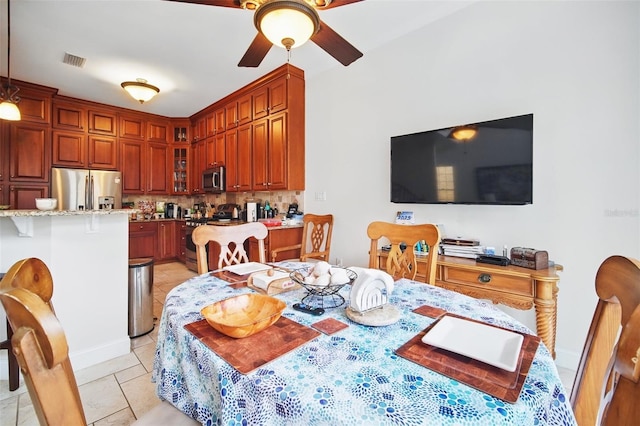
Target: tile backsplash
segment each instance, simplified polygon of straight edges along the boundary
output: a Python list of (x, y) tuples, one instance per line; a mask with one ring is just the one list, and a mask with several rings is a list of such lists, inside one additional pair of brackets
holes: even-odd
[(184, 196), (130, 195), (123, 195), (123, 202), (133, 202), (136, 207), (139, 201), (145, 201), (152, 202), (163, 201), (166, 203), (175, 203), (184, 208), (191, 208), (196, 203), (200, 203), (204, 202), (211, 203), (215, 206), (226, 203), (234, 203), (239, 205), (243, 208), (246, 201), (253, 200), (264, 203), (268, 200), (272, 208), (277, 208), (280, 214), (287, 211), (289, 204), (297, 202), (299, 211), (304, 211), (304, 191), (273, 191), (271, 192), (254, 192), (234, 193), (212, 194), (188, 196)]

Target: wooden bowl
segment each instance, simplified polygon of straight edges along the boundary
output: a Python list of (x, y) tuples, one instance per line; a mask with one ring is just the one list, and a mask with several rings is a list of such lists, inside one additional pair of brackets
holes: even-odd
[(234, 338), (242, 338), (247, 337), (259, 332), (275, 323), (280, 317), (287, 304), (276, 298), (265, 295), (252, 293), (232, 297), (207, 306), (202, 309), (201, 313), (204, 317), (210, 326), (221, 333)]

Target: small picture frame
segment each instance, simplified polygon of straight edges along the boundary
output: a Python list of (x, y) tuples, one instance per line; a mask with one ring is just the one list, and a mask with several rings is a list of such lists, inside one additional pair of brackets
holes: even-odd
[(400, 224), (413, 224), (415, 223), (414, 214), (412, 211), (397, 211), (396, 216), (395, 223)]

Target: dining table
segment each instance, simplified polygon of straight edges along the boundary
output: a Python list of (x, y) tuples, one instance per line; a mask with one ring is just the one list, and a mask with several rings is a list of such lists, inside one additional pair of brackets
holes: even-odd
[[(577, 424), (569, 400), (549, 350), (541, 343), (534, 347), (530, 362), (512, 401), (508, 401), (444, 371), (425, 367), (401, 351), (438, 320), (438, 315), (428, 315), (431, 311), (454, 315), (516, 332), (535, 340), (532, 331), (489, 301), (481, 300), (424, 283), (401, 278), (395, 282), (387, 304), (399, 313), (399, 320), (383, 326), (365, 325), (351, 320), (347, 315), (351, 285), (346, 285), (338, 292), (346, 301), (339, 306), (326, 308), (320, 317), (293, 309), (308, 293), (302, 287), (272, 295), (287, 304), (278, 323), (254, 335), (250, 346), (245, 339), (229, 340), (226, 351), (238, 348), (238, 353), (229, 355), (219, 350), (194, 330), (204, 330), (201, 309), (217, 301), (255, 291), (240, 279), (229, 279), (230, 275), (211, 272), (194, 277), (175, 287), (167, 294), (159, 326), (152, 376), (159, 399), (167, 401), (203, 425), (570, 425)], [(290, 343), (301, 334), (284, 334), (284, 340), (275, 342), (269, 332), (281, 322), (307, 336), (297, 343)], [(312, 263), (285, 261), (274, 265), (288, 271), (308, 272)], [(274, 343), (284, 348), (279, 355), (259, 361), (267, 348), (274, 349)], [(247, 369), (246, 360), (257, 360), (256, 365)], [(327, 328), (316, 326), (321, 322), (332, 326)]]

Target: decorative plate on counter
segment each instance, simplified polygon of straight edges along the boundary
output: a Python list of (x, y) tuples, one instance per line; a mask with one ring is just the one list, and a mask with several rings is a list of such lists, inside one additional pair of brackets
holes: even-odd
[(9, 210), (11, 206), (9, 205), (0, 205), (0, 210)]

